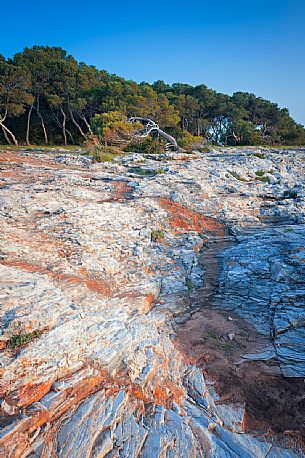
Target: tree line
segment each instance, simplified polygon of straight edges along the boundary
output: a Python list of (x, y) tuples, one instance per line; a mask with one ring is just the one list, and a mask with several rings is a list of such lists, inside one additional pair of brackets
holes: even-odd
[(178, 138), (200, 137), (203, 142), (228, 145), (245, 145), (266, 144), (301, 145), (305, 143), (305, 128), (293, 120), (286, 108), (280, 108), (277, 104), (246, 92), (236, 92), (231, 96), (217, 92), (203, 84), (196, 86), (179, 83), (169, 85), (160, 80), (153, 84), (137, 83), (77, 61), (60, 47), (34, 46), (16, 54), (11, 58), (4, 58), (0, 53), (0, 142), (11, 144), (79, 144), (86, 140), (92, 131), (95, 115), (112, 112), (118, 112), (127, 117), (132, 116), (150, 117), (159, 123), (160, 127), (168, 131)]

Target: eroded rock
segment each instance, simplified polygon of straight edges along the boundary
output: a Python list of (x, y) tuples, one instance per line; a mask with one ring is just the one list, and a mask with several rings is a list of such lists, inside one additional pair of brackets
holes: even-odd
[[(296, 456), (286, 440), (276, 445), (262, 432), (258, 438), (245, 433), (245, 407), (217, 403), (217, 394), (203, 376), (200, 363), (177, 345), (175, 338), (180, 326), (189, 322), (194, 312), (210, 305), (235, 312), (232, 322), (235, 326), (239, 316), (251, 322), (275, 352), (272, 356), (285, 376), (303, 376), (303, 311), (302, 266), (304, 206), (303, 193), (304, 151), (265, 151), (265, 159), (255, 156), (255, 150), (244, 151), (214, 151), (205, 155), (166, 154), (157, 158), (129, 155), (107, 164), (94, 164), (78, 155), (34, 154), (18, 152), (0, 152), (0, 187), (1, 243), (0, 272), (1, 296), (1, 423), (0, 452), (4, 457), (137, 457), (185, 456), (235, 457)], [(216, 241), (231, 240), (233, 234), (240, 243), (220, 252), (222, 268), (207, 270), (200, 260)], [(130, 163), (140, 167), (163, 169), (165, 173), (145, 176), (129, 173)], [(255, 172), (263, 169), (270, 180), (259, 181)], [(256, 351), (256, 356), (241, 355), (246, 365), (249, 359), (263, 359)], [(160, 239), (152, 239), (151, 232), (158, 230), (165, 235)], [(265, 228), (272, 224), (287, 224), (280, 228)], [(200, 291), (211, 304), (203, 303)], [(232, 312), (225, 320), (231, 324)], [(220, 288), (216, 276), (220, 274)]]

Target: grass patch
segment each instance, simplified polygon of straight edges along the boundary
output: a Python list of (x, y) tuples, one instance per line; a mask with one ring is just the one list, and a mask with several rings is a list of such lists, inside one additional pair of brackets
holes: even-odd
[(265, 154), (260, 152), (256, 152), (255, 154), (254, 152), (254, 156), (260, 158), (260, 159), (264, 159), (265, 158)]
[(270, 184), (270, 177), (268, 176), (257, 176), (256, 179), (257, 180), (261, 182), (267, 183)]
[(237, 342), (229, 341), (230, 342), (226, 342), (221, 345), (221, 348), (226, 351), (231, 352), (239, 348), (240, 348), (240, 346)]
[(255, 171), (256, 176), (259, 177), (263, 177), (265, 175), (265, 171), (263, 170), (259, 170)]
[(129, 172), (137, 174), (143, 176), (154, 176), (156, 175), (165, 173), (165, 170), (163, 169), (145, 169), (138, 167), (130, 167), (128, 170)]
[(165, 235), (164, 231), (160, 230), (153, 230), (151, 233), (151, 241), (156, 242), (160, 242), (164, 240)]
[(202, 340), (207, 341), (211, 340), (218, 341), (219, 341), (220, 337), (217, 332), (213, 329), (207, 329), (202, 335)]
[(7, 347), (8, 347), (13, 350), (18, 350), (24, 347), (29, 343), (42, 335), (44, 331), (42, 330), (36, 330), (34, 331), (29, 333), (17, 334), (12, 336), (7, 342)]
[(239, 181), (245, 182), (249, 181), (245, 178), (240, 176), (237, 172), (233, 171), (229, 171), (229, 174)]

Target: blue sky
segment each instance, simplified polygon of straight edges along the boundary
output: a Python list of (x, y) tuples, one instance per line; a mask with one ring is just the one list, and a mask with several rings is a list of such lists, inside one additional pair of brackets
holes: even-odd
[(28, 46), (36, 44), (61, 46), (78, 59), (129, 79), (152, 82), (160, 78), (169, 83), (180, 82), (195, 84), (205, 83), (212, 88), (229, 94), (239, 90), (251, 92), (276, 102), (281, 106), (289, 108), (291, 114), (299, 122), (305, 125), (305, 0), (263, 0), (173, 1), (148, 0), (86, 1), (55, 0), (48, 2), (33, 0), (23, 1), (12, 0), (3, 3), (2, 10), (0, 53), (8, 57)]

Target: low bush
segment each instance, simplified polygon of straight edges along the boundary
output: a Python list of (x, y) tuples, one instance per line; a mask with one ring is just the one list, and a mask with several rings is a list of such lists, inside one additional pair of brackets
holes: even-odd
[(151, 241), (156, 242), (160, 242), (164, 239), (165, 235), (164, 231), (160, 230), (153, 230), (151, 233)]
[(263, 170), (259, 170), (255, 171), (256, 176), (259, 177), (263, 177), (265, 175), (265, 171)]
[(192, 147), (197, 149), (202, 146), (203, 142), (203, 138), (199, 136), (195, 136), (190, 133), (189, 132), (184, 130), (181, 134), (178, 139), (178, 145), (183, 148), (192, 148)]
[(161, 142), (151, 137), (148, 137), (141, 141), (132, 142), (124, 148), (125, 153), (126, 152), (132, 152), (140, 154), (159, 154), (164, 152), (164, 148)]
[(128, 170), (129, 172), (144, 176), (154, 176), (158, 174), (162, 174), (166, 172), (165, 171), (164, 169), (145, 169), (138, 167), (130, 167)]
[(264, 159), (265, 158), (265, 154), (263, 153), (257, 152), (253, 154), (255, 155), (253, 156), (260, 158), (260, 159)]
[(96, 162), (110, 162), (116, 157), (123, 154), (123, 153), (119, 148), (102, 146), (97, 149), (94, 149), (91, 154), (92, 154), (93, 158)]
[(22, 348), (35, 339), (41, 336), (43, 332), (43, 330), (36, 330), (34, 331), (29, 333), (17, 334), (12, 336), (7, 342), (7, 347), (11, 348), (13, 350), (18, 350)]
[(230, 175), (234, 177), (236, 179), (240, 181), (247, 182), (247, 179), (243, 177), (240, 176), (237, 172), (233, 171), (229, 171)]
[(271, 184), (270, 183), (270, 177), (268, 176), (258, 176), (257, 175), (256, 180), (267, 183)]

